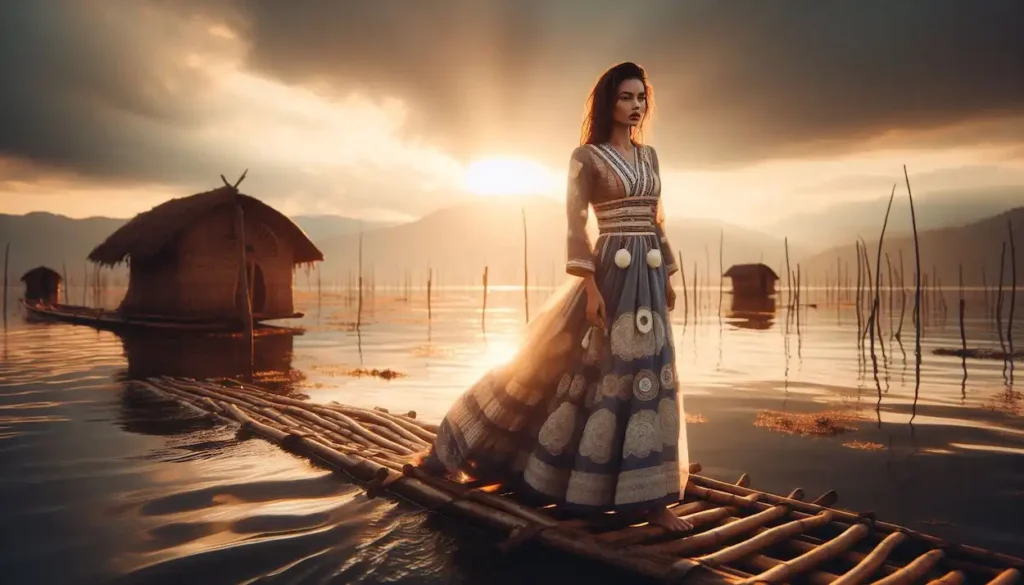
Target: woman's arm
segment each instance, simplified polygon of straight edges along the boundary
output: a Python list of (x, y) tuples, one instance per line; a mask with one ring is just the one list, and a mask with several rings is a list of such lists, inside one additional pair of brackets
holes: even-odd
[(569, 171), (566, 202), (567, 236), (567, 255), (566, 272), (593, 281), (593, 275), (596, 269), (592, 246), (586, 228), (589, 213), (590, 195), (590, 169), (587, 163), (589, 155), (582, 147), (578, 147), (573, 152), (569, 162)]
[[(663, 262), (664, 262), (668, 276), (671, 276), (679, 270), (673, 250), (666, 233), (664, 211), (661, 197), (659, 197), (656, 210), (655, 219), (655, 233), (659, 239)], [(653, 147), (649, 147), (652, 158), (652, 164), (655, 174), (660, 178), (660, 171), (659, 164), (656, 152)]]

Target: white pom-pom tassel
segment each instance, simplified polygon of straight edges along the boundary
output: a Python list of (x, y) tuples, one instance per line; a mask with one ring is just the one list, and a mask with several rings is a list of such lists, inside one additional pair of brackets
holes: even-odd
[(586, 332), (582, 340), (582, 345), (583, 349), (588, 349), (590, 344), (590, 339), (592, 332), (592, 326)]
[(654, 268), (658, 268), (662, 263), (662, 255), (660, 250), (655, 248), (650, 250), (647, 254), (646, 260), (649, 267)]
[(616, 265), (620, 268), (625, 269), (630, 265), (631, 259), (631, 254), (624, 248), (617, 251), (614, 257), (614, 261)]

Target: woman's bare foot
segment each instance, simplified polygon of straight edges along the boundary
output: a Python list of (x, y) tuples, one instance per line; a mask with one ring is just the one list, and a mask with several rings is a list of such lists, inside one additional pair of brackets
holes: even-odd
[(673, 514), (669, 509), (662, 507), (648, 515), (648, 520), (651, 524), (659, 526), (670, 532), (686, 532), (693, 529), (693, 525), (686, 520)]

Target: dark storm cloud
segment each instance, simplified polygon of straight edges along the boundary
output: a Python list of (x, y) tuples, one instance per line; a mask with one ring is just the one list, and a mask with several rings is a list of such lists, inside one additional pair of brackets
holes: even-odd
[[(154, 0), (124, 3), (89, 0), (11, 0), (0, 8), (0, 152), (91, 174), (170, 180), (184, 172), (222, 173), (226, 155), (206, 152), (190, 132), (202, 120), (193, 98), (212, 82), (200, 72), (182, 68), (180, 56), (196, 39), (177, 36), (158, 21), (203, 18), (226, 22), (248, 46), (247, 67), (290, 83), (325, 82), (341, 95), (353, 91), (400, 98), (410, 105), (413, 116), (409, 130), (466, 157), (478, 152), (519, 152), (560, 164), (577, 134), (583, 100), (602, 68), (625, 59), (647, 65), (656, 86), (659, 110), (653, 138), (663, 160), (676, 167), (742, 163), (775, 156), (840, 153), (889, 130), (924, 134), (926, 146), (943, 142), (936, 130), (954, 126), (965, 142), (986, 139), (970, 133), (972, 123), (991, 128), (995, 117), (1024, 116), (1024, 3), (1017, 0), (839, 1), (761, 0), (754, 2), (655, 0), (457, 0), (356, 2), (339, 0)], [(128, 16), (141, 13), (148, 21), (140, 24)], [(1020, 140), (1012, 132), (993, 139)]]
[[(233, 0), (234, 15), (251, 43), (251, 65), (291, 81), (315, 78), (335, 79), (339, 87), (371, 86), (398, 94), (418, 105), (425, 124), (470, 148), (495, 148), (503, 138), (519, 148), (540, 147), (545, 127), (571, 134), (578, 126), (581, 103), (594, 78), (607, 64), (633, 59), (647, 66), (658, 89), (660, 115), (656, 142), (679, 157), (701, 163), (730, 162), (770, 156), (844, 150), (856, 142), (888, 130), (924, 130), (1024, 112), (1024, 4), (1018, 0), (837, 1), (761, 0), (757, 2), (677, 1), (442, 0), (430, 2), (370, 2)], [(498, 131), (477, 145), (471, 125), (482, 116)]]

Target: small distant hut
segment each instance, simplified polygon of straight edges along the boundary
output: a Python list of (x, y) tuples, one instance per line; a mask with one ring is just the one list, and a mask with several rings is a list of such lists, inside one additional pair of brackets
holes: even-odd
[(247, 281), (253, 320), (264, 320), (294, 317), (293, 278), (295, 266), (323, 261), (323, 255), (300, 228), (287, 217), (255, 198), (242, 194), (233, 186), (226, 185), (214, 190), (168, 201), (138, 215), (112, 234), (89, 254), (89, 261), (110, 267), (125, 261), (129, 267), (128, 289), (118, 311), (128, 317), (156, 316), (163, 318), (187, 320), (223, 320), (240, 316), (241, 259), (236, 209), (242, 209)]
[(730, 278), (732, 283), (731, 293), (735, 296), (749, 298), (760, 298), (767, 297), (775, 293), (775, 284), (779, 277), (770, 267), (762, 263), (754, 264), (739, 264), (731, 266), (722, 276)]
[(39, 266), (28, 271), (21, 277), (21, 281), (25, 283), (25, 290), (24, 301), (32, 303), (41, 303), (54, 305), (60, 303), (63, 284), (63, 279), (59, 273), (47, 266)]

